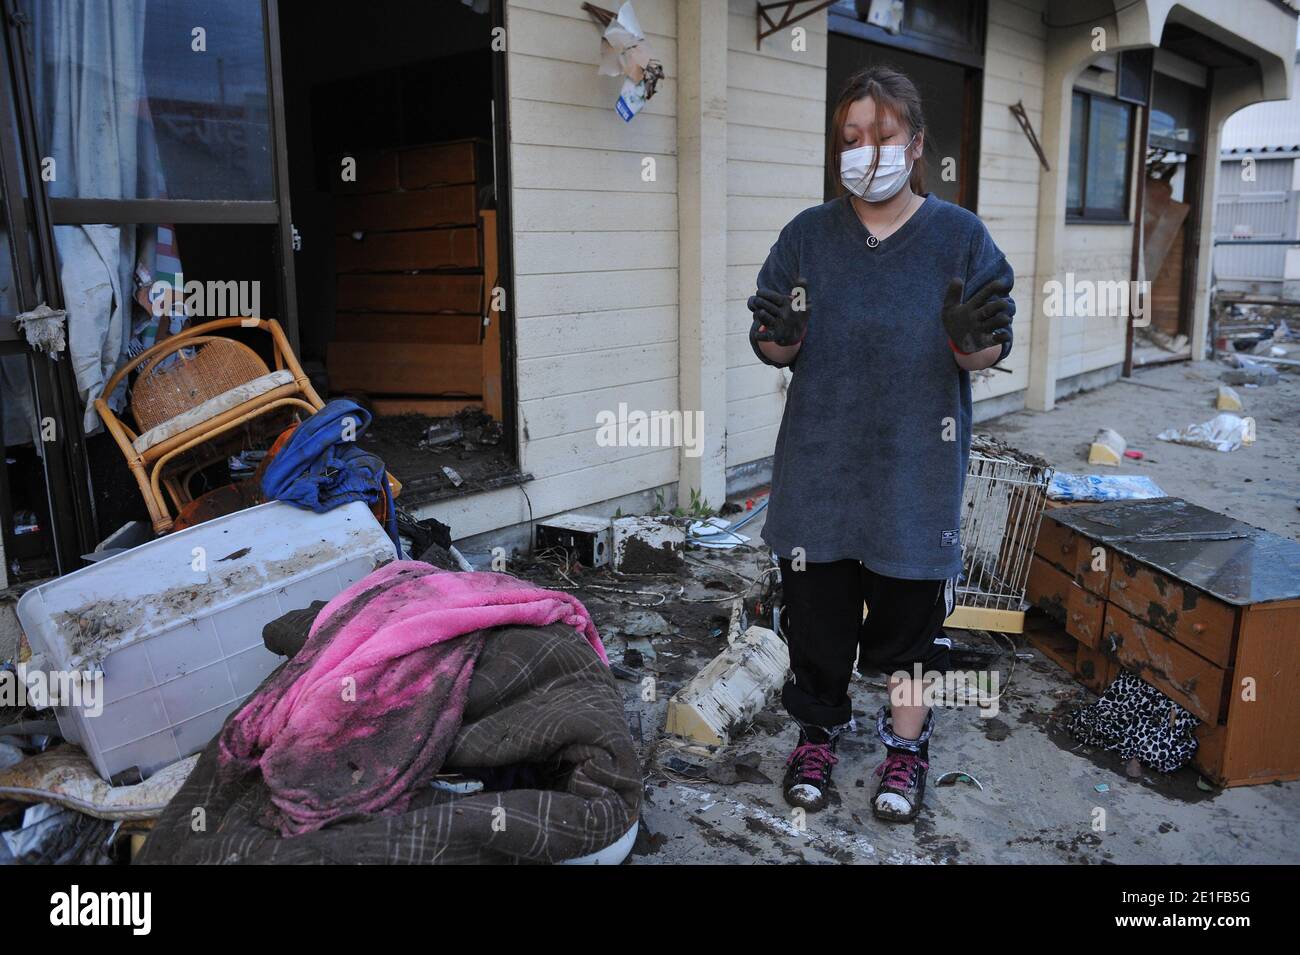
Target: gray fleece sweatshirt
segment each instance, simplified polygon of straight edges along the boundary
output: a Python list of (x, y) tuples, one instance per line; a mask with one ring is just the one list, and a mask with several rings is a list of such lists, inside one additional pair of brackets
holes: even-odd
[[(1012, 283), (1013, 271), (977, 215), (930, 194), (902, 227), (872, 249), (867, 243), (868, 233), (844, 196), (803, 211), (782, 230), (758, 276), (757, 287), (788, 293), (799, 277), (807, 281), (810, 318), (805, 340), (791, 367), (792, 376), (775, 450), (769, 512), (762, 536), (777, 555), (793, 559), (799, 547), (808, 563), (854, 558), (881, 575), (913, 579), (947, 579), (960, 574), (960, 508), (971, 438), (970, 374), (957, 365), (940, 317), (946, 287), (953, 276), (965, 280), (964, 298), (998, 276)], [(762, 361), (775, 365), (760, 352), (751, 335), (751, 344)]]

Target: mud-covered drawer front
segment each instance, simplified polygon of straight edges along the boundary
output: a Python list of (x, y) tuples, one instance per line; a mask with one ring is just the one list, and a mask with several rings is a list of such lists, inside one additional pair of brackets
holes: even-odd
[(1102, 597), (1107, 595), (1110, 579), (1112, 556), (1108, 550), (1055, 521), (1048, 512), (1043, 518), (1035, 548), (1036, 555), (1064, 570), (1070, 575), (1085, 589)]
[(1112, 602), (1107, 605), (1101, 649), (1116, 660), (1122, 667), (1131, 671), (1206, 722), (1217, 722), (1223, 709), (1227, 672), (1193, 652), (1158, 629), (1146, 625)]
[(1109, 599), (1143, 623), (1164, 633), (1201, 656), (1223, 668), (1230, 667), (1237, 612), (1235, 608), (1142, 564), (1117, 555), (1111, 573)]
[(1064, 625), (1067, 633), (1081, 643), (1093, 649), (1098, 647), (1104, 621), (1105, 600), (1076, 584), (1072, 577), (1037, 555), (1032, 561), (1027, 590), (1028, 599)]

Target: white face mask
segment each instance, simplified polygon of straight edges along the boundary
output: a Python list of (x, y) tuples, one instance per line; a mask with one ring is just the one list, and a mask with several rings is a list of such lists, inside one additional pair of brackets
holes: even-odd
[(915, 140), (915, 134), (906, 145), (888, 145), (880, 147), (880, 159), (874, 175), (868, 181), (877, 147), (869, 145), (843, 151), (841, 159), (841, 180), (846, 189), (867, 202), (882, 202), (896, 195), (908, 181), (913, 164), (907, 152)]

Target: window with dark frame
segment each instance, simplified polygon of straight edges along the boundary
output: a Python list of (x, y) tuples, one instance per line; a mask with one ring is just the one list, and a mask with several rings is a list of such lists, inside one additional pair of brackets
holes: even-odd
[[(15, 288), (27, 288), (20, 305), (33, 308), (44, 276), (57, 276), (64, 253), (56, 250), (53, 226), (87, 224), (116, 226), (123, 235), (137, 235), (162, 223), (192, 230), (257, 228), (271, 238), (272, 269), (262, 271), (263, 298), (291, 336), (296, 336), (292, 258), (287, 196), (278, 187), (285, 177), (282, 104), (278, 100), (280, 68), (276, 0), (229, 0), (216, 9), (209, 0), (140, 0), (126, 12), (81, 0), (55, 7), (38, 0), (1, 0), (7, 107), (0, 161), (6, 176), (0, 213), (8, 235), (7, 264), (18, 264)], [(56, 438), (36, 459), (44, 470), (46, 508), (27, 506), (34, 492), (19, 493), (12, 462), (0, 477), (0, 523), (6, 565), (22, 579), (32, 575), (23, 559), (38, 567), (35, 538), (50, 533), (56, 574), (71, 572), (103, 536), (104, 502), (92, 480), (89, 443), (82, 430), (84, 409), (70, 365), (33, 352), (20, 336), (0, 334), (0, 352), (11, 380), (28, 379), (40, 421), (57, 420)], [(129, 163), (115, 144), (72, 135), (84, 113), (102, 112), (107, 101), (118, 130), (134, 131)], [(168, 70), (159, 43), (191, 52), (194, 38), (188, 23), (207, 23), (205, 70)], [(24, 483), (39, 491), (37, 471), (27, 467)], [(107, 57), (117, 47), (139, 50), (140, 56)], [(62, 294), (48, 292), (38, 298), (62, 306)], [(25, 357), (29, 374), (19, 376), (15, 357)], [(30, 193), (16, 193), (22, 178), (32, 181)], [(0, 299), (0, 322), (12, 303)], [(56, 19), (63, 12), (71, 27)]]
[[(140, 56), (121, 55), (112, 61), (111, 82), (105, 87), (97, 57), (105, 54), (101, 19), (110, 15), (86, 0), (66, 0), (75, 35), (39, 0), (3, 0), (21, 13), (31, 75), (32, 104), (44, 150), (60, 173), (47, 190), (54, 225), (109, 224), (121, 227), (262, 225), (276, 231), (278, 313), (263, 315), (280, 320), (296, 349), (298, 337), (288, 205), (280, 75), (277, 3), (272, 0), (231, 0), (215, 6), (208, 0), (143, 0), (129, 11), (112, 11), (116, 40)], [(105, 110), (113, 119), (105, 136), (119, 128), (138, 130), (129, 154), (68, 132), (83, 121), (78, 111)], [(206, 23), (203, 55), (182, 71), (173, 66), (193, 49), (190, 23)], [(138, 91), (134, 96), (120, 95), (121, 89)]]
[(1129, 209), (1134, 110), (1132, 105), (1116, 98), (1083, 90), (1074, 90), (1072, 100), (1066, 209), (1067, 221), (1118, 223), (1129, 221)]
[(911, 0), (904, 6), (897, 34), (868, 21), (871, 0), (838, 0), (828, 11), (828, 25), (831, 30), (882, 44), (979, 68), (983, 67), (986, 12), (985, 4), (959, 0)]

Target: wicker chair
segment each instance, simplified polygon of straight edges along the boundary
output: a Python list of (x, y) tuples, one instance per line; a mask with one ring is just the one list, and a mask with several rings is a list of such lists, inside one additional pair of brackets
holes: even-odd
[[(130, 408), (138, 432), (127, 426), (109, 407), (103, 396), (94, 402), (95, 408), (117, 443), (139, 485), (156, 532), (161, 535), (171, 530), (175, 513), (192, 499), (188, 484), (196, 473), (228, 454), (252, 422), (270, 416), (266, 424), (297, 411), (310, 415), (324, 406), (293, 353), (279, 324), (275, 320), (248, 318), (217, 319), (186, 330), (150, 348), (121, 367), (105, 386), (104, 396), (112, 395), (122, 380), (138, 368), (139, 374), (131, 389)], [(250, 347), (214, 332), (233, 327), (262, 330), (270, 335), (276, 368), (272, 371)]]

